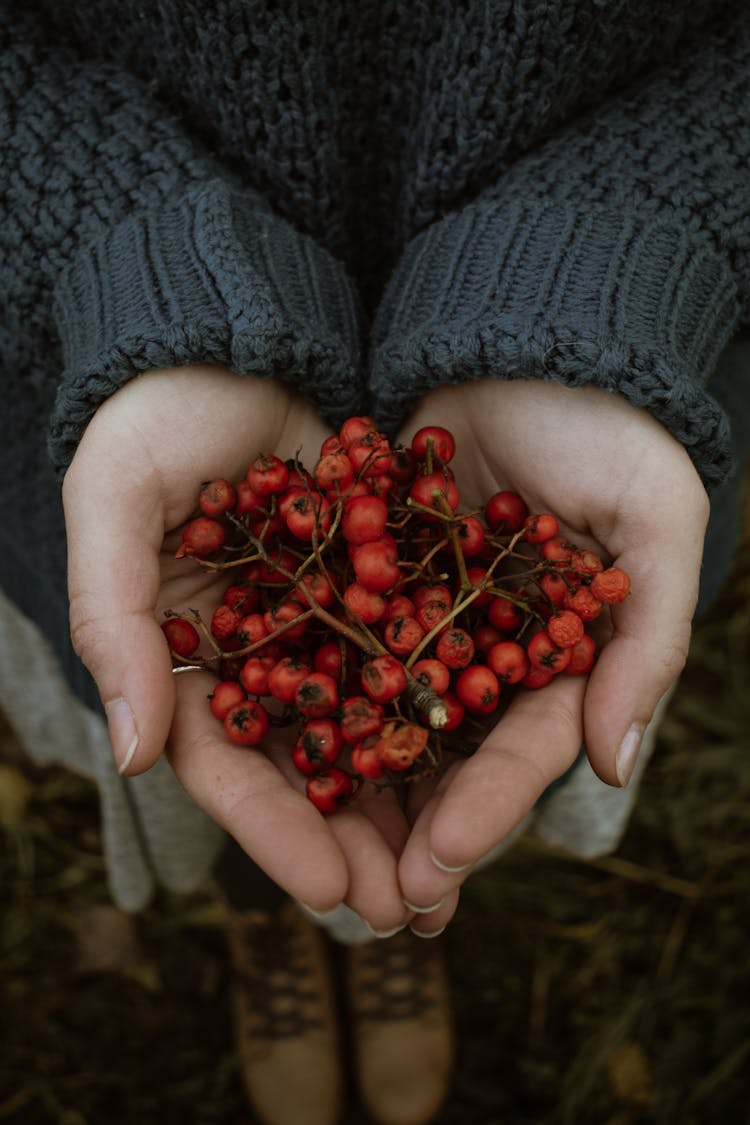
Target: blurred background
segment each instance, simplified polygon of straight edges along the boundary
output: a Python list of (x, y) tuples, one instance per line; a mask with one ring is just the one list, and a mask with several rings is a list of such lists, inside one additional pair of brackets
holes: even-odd
[[(445, 939), (453, 982), (459, 1056), (452, 1096), (435, 1125), (748, 1125), (750, 1121), (750, 604), (750, 520), (746, 519), (743, 540), (721, 598), (696, 629), (689, 663), (668, 711), (629, 831), (616, 855), (585, 864), (524, 838), (500, 863), (470, 880)], [(232, 1054), (227, 970), (220, 914), (210, 889), (190, 897), (161, 897), (138, 917), (121, 913), (110, 904), (100, 850), (97, 799), (90, 784), (58, 770), (37, 770), (23, 759), (7, 723), (0, 717), (1, 932), (0, 961), (0, 1122), (16, 1125), (251, 1125)], [(346, 1125), (366, 1123), (353, 1095)]]

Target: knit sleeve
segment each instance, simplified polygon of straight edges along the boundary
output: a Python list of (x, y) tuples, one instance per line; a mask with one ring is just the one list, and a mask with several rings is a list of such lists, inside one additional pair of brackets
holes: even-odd
[(278, 377), (297, 386), (335, 424), (357, 409), (360, 399), (357, 314), (353, 290), (342, 266), (327, 250), (274, 214), (262, 197), (242, 184), (192, 138), (184, 123), (162, 110), (141, 82), (112, 66), (76, 57), (71, 50), (46, 43), (38, 20), (0, 13), (0, 127), (3, 157), (0, 170), (0, 300), (4, 361), (25, 372), (30, 397), (51, 408), (49, 447), (56, 470), (63, 472), (89, 419), (104, 400), (138, 371), (199, 361), (223, 364), (239, 373)]
[(652, 412), (687, 449), (707, 486), (723, 480), (730, 466), (727, 418), (705, 387), (721, 350), (747, 318), (750, 282), (750, 21), (743, 10), (721, 34), (706, 36), (677, 62), (572, 125), (523, 158), (461, 210), (447, 215), (416, 236), (407, 246), (384, 294), (375, 322), (370, 380), (375, 412), (383, 425), (395, 430), (419, 396), (437, 386), (485, 377), (552, 379), (571, 386), (597, 384)]

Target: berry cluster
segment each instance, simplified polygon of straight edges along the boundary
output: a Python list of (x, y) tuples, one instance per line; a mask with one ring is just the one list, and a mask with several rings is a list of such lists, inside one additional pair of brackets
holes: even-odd
[(308, 796), (325, 815), (352, 799), (364, 779), (383, 786), (433, 773), (446, 747), (463, 753), (516, 688), (540, 689), (557, 675), (586, 674), (593, 665), (597, 645), (584, 628), (608, 605), (624, 600), (631, 587), (627, 573), (562, 538), (553, 514), (530, 514), (521, 496), (506, 490), (493, 495), (482, 510), (459, 513), (459, 494), (451, 468), (456, 443), (448, 430), (436, 426), (421, 428), (408, 447), (393, 448), (369, 417), (353, 417), (324, 442), (314, 469), (264, 453), (256, 457), (242, 482), (215, 479), (203, 485), (197, 502), (201, 512), (184, 527), (178, 557), (193, 557), (203, 568), (226, 573), (230, 581), (209, 623), (196, 612), (168, 612), (163, 627), (175, 662), (211, 666), (221, 676), (209, 699), (210, 708), (235, 743), (257, 748), (273, 725), (297, 725), (293, 762), (305, 777)]

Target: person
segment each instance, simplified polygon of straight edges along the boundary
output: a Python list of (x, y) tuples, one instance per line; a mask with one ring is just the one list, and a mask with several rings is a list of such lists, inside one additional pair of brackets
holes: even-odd
[[(740, 463), (747, 450), (748, 290), (750, 111), (750, 21), (740, 0), (622, 4), (613, 0), (541, 0), (297, 5), (236, 0), (197, 5), (158, 0), (77, 0), (72, 5), (8, 0), (2, 9), (3, 247), (2, 638), (0, 702), (35, 761), (64, 763), (97, 781), (113, 899), (138, 911), (159, 885), (187, 891), (216, 871), (228, 899), (232, 953), (246, 975), (237, 981), (238, 1048), (253, 1105), (265, 1122), (337, 1120), (342, 1076), (323, 954), (310, 916), (347, 943), (359, 1083), (375, 1121), (415, 1125), (436, 1113), (448, 1082), (451, 1049), (439, 945), (411, 941), (445, 929), (468, 874), (529, 827), (585, 856), (617, 846), (653, 741), (654, 721), (685, 660), (698, 595), (708, 511), (716, 516), (702, 577), (704, 600), (716, 589), (732, 550)], [(207, 673), (175, 676), (159, 625), (164, 608), (208, 604), (211, 590), (176, 567), (171, 548), (203, 479), (239, 476), (258, 449), (286, 457), (313, 448), (348, 415), (365, 412), (404, 441), (425, 422), (449, 426), (461, 452), (455, 469), (467, 502), (510, 486), (534, 508), (556, 511), (569, 535), (629, 571), (634, 594), (613, 616), (613, 635), (590, 677), (519, 695), (475, 755), (413, 789), (407, 804), (362, 802), (323, 821), (290, 781), (281, 746), (250, 756), (224, 744), (206, 710)], [(258, 985), (274, 949), (305, 966), (306, 1001), (287, 989), (264, 1024)], [(290, 1061), (315, 1058), (295, 1092), (279, 1081)], [(414, 1002), (399, 1006), (387, 987), (398, 977)]]

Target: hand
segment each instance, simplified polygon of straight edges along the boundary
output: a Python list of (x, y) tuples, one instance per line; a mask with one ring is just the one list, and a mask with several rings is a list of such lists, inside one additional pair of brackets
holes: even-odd
[(549, 784), (573, 763), (584, 741), (592, 767), (601, 779), (612, 785), (627, 784), (644, 730), (661, 696), (679, 675), (687, 656), (708, 513), (707, 495), (685, 450), (649, 414), (631, 407), (624, 399), (595, 388), (570, 389), (547, 381), (512, 381), (487, 381), (441, 389), (424, 398), (401, 437), (405, 444), (422, 424), (444, 425), (455, 434), (458, 450), (454, 468), (464, 506), (479, 506), (495, 491), (508, 487), (522, 494), (532, 512), (551, 511), (559, 517), (563, 535), (625, 569), (632, 579), (631, 597), (611, 611), (611, 637), (588, 679), (561, 676), (540, 692), (521, 692), (472, 758), (451, 765), (436, 784), (415, 786), (409, 811), (414, 827), (398, 866), (404, 897), (414, 905), (432, 905), (447, 895), (443, 906), (420, 919), (425, 931), (441, 927), (456, 907), (457, 889), (476, 861), (507, 836), (533, 806)]
[(144, 772), (166, 748), (175, 773), (194, 801), (235, 837), (248, 854), (288, 892), (318, 910), (327, 910), (345, 900), (377, 929), (389, 929), (407, 917), (396, 880), (396, 861), (409, 829), (395, 798), (383, 801), (358, 800), (355, 807), (326, 822), (303, 794), (303, 780), (291, 764), (288, 744), (281, 735), (267, 751), (246, 750), (231, 744), (206, 705), (213, 681), (209, 673), (172, 674), (172, 661), (160, 625), (164, 609), (196, 608), (208, 621), (226, 583), (186, 560), (174, 559), (181, 525), (192, 515), (201, 482), (217, 477), (239, 480), (258, 451), (289, 457), (299, 450), (312, 462), (328, 431), (311, 407), (276, 382), (237, 376), (219, 367), (197, 366), (148, 373), (129, 382), (98, 410), (84, 434), (64, 481), (63, 492), (68, 540), (71, 632), (74, 646), (96, 680), (107, 714), (115, 757), (128, 775)]

